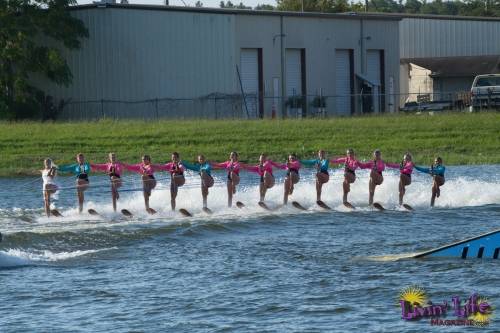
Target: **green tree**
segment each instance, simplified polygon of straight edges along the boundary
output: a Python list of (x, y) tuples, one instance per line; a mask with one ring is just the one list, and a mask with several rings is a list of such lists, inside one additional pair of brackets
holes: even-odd
[(234, 8), (241, 9), (252, 9), (251, 7), (245, 6), (241, 1), (238, 6), (237, 6)]
[(225, 4), (224, 1), (221, 1), (220, 4), (220, 8), (235, 8), (234, 4), (230, 1), (227, 1)]
[(398, 3), (392, 0), (371, 0), (368, 4), (368, 11), (393, 13), (400, 12), (403, 10)]
[(254, 9), (257, 10), (268, 10), (270, 11), (275, 10), (275, 7), (271, 5), (267, 4), (261, 4), (257, 5)]
[(404, 11), (407, 13), (415, 14), (420, 13), (421, 8), (422, 6), (422, 2), (418, 0), (407, 0), (405, 4), (404, 5)]
[(302, 5), (305, 12), (330, 12), (334, 13), (345, 12), (351, 11), (351, 6), (348, 0), (277, 0), (277, 9), (284, 11), (302, 11)]
[(61, 52), (61, 48), (78, 49), (82, 38), (89, 36), (83, 22), (71, 16), (68, 9), (70, 5), (76, 4), (76, 0), (0, 0), (0, 111), (9, 117), (14, 118), (19, 117), (19, 112), (29, 104), (34, 103), (35, 97), (40, 91), (30, 84), (29, 77), (35, 74), (43, 76), (60, 85), (69, 85), (72, 80), (72, 74)]

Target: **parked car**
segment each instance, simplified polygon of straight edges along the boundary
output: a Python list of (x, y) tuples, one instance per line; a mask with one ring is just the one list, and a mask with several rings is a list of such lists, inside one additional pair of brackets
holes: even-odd
[(500, 107), (500, 74), (488, 74), (484, 75), (480, 75), (476, 76), (473, 82), (471, 89), (471, 100), (470, 111), (474, 111), (483, 108), (496, 108)]

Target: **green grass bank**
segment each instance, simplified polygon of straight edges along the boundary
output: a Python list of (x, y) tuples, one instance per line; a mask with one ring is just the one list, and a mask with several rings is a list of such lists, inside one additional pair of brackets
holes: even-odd
[(374, 148), (381, 148), (384, 160), (399, 162), (404, 152), (409, 151), (414, 155), (414, 162), (428, 166), (435, 155), (443, 156), (446, 165), (461, 164), (487, 164), (500, 163), (500, 113), (447, 113), (430, 115), (393, 115), (307, 120), (208, 121), (204, 120), (184, 121), (107, 121), (68, 123), (0, 122), (0, 176), (25, 175), (37, 174), (45, 157), (52, 157), (57, 164), (72, 162), (76, 153), (83, 152), (91, 162), (105, 162), (108, 152), (114, 151), (123, 162), (138, 162), (142, 154), (151, 154), (154, 163), (169, 160), (171, 151), (178, 151), (183, 159), (194, 160), (199, 153), (205, 154), (209, 160), (225, 160), (231, 150), (238, 150), (242, 161), (255, 162), (261, 152), (266, 152), (275, 160), (283, 160), (289, 152), (295, 152), (302, 158), (311, 158), (319, 148), (326, 149), (329, 155), (342, 155), (348, 147), (354, 148), (359, 159), (369, 159)]

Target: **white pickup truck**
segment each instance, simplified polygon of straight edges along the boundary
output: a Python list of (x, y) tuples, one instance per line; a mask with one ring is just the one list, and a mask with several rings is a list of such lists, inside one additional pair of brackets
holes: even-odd
[(476, 76), (473, 82), (471, 89), (471, 98), (470, 111), (473, 111), (481, 109), (487, 109), (496, 108), (500, 107), (500, 74), (487, 74), (485, 75), (480, 75)]

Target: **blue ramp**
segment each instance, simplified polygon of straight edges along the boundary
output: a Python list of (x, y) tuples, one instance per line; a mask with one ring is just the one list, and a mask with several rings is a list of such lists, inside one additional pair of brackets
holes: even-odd
[(498, 259), (500, 248), (500, 229), (494, 231), (471, 238), (434, 249), (415, 255), (414, 258), (439, 257), (453, 257), (465, 259), (468, 258), (479, 258)]

